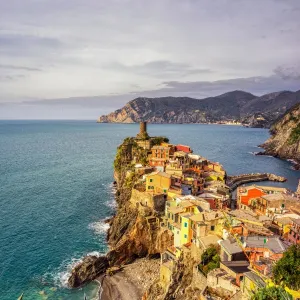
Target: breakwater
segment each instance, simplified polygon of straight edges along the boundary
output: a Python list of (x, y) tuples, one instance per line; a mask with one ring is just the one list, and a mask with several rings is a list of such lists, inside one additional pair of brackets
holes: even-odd
[(248, 174), (244, 174), (233, 176), (228, 176), (226, 182), (226, 183), (232, 191), (236, 189), (239, 186), (246, 183), (257, 182), (266, 181), (285, 182), (287, 179), (284, 177), (269, 173), (252, 173)]

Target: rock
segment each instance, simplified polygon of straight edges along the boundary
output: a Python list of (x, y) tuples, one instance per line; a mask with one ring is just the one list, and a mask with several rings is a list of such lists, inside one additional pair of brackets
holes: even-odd
[(108, 260), (106, 256), (99, 256), (101, 257), (93, 256), (86, 256), (81, 263), (76, 266), (75, 267), (72, 271), (71, 275), (68, 280), (68, 285), (72, 288), (80, 287), (86, 283), (91, 281), (95, 279), (96, 277), (105, 272), (109, 265)]
[(290, 159), (294, 160), (296, 165), (296, 170), (299, 166), (300, 158), (300, 102), (291, 109), (282, 117), (275, 122), (272, 126), (270, 130), (271, 136), (262, 146), (265, 150), (263, 154), (272, 156), (284, 159)]

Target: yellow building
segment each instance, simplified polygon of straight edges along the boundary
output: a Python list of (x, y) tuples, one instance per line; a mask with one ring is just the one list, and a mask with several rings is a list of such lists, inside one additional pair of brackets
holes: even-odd
[(145, 176), (146, 182), (146, 191), (149, 192), (156, 194), (160, 194), (164, 193), (167, 194), (169, 189), (171, 185), (171, 175), (168, 174), (164, 172), (153, 172), (155, 173), (151, 173)]
[(193, 242), (192, 241), (193, 234), (192, 229), (192, 224), (190, 218), (193, 215), (190, 213), (183, 213), (185, 214), (180, 214), (181, 223), (180, 238), (181, 245), (182, 245)]

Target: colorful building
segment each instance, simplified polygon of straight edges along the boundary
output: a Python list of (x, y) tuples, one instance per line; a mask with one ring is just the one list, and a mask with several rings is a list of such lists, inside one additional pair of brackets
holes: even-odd
[(237, 202), (238, 208), (243, 209), (251, 209), (249, 206), (251, 205), (251, 201), (254, 199), (264, 196), (264, 195), (281, 193), (285, 193), (288, 191), (284, 188), (267, 186), (263, 186), (251, 185), (252, 186), (239, 187), (237, 190)]
[(291, 224), (290, 230), (287, 237), (288, 241), (294, 244), (300, 244), (300, 219), (292, 219), (292, 226)]
[(150, 166), (157, 167), (165, 167), (167, 162), (171, 159), (172, 159), (175, 151), (175, 147), (173, 145), (164, 143), (162, 145), (158, 146), (153, 146), (151, 149), (151, 155), (149, 161)]
[(181, 144), (177, 145), (176, 146), (176, 151), (182, 151), (186, 153), (191, 153), (193, 152), (191, 148), (190, 147), (185, 145), (179, 145)]
[(146, 184), (146, 192), (156, 194), (167, 194), (168, 191), (171, 185), (171, 175), (168, 174), (163, 172), (153, 172), (153, 173), (146, 175), (145, 174)]

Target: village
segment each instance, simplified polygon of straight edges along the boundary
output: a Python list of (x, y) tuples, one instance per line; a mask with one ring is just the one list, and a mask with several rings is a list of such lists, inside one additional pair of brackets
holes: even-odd
[[(233, 201), (231, 190), (227, 184), (227, 175), (222, 165), (195, 154), (189, 146), (170, 144), (167, 139), (157, 140), (148, 137), (146, 122), (141, 122), (140, 131), (135, 140), (138, 146), (147, 151), (147, 158), (141, 163), (134, 155), (134, 151), (128, 151), (127, 161), (133, 165), (133, 172), (139, 176), (132, 190), (131, 204), (140, 209), (150, 208), (157, 213), (147, 218), (148, 225), (159, 230), (169, 230), (173, 236), (173, 242), (161, 256), (160, 277), (160, 286), (166, 290), (171, 283), (173, 269), (176, 262), (182, 255), (188, 255), (195, 261), (199, 261), (199, 265), (193, 270), (194, 279), (199, 281), (199, 285), (203, 290), (201, 294), (201, 299), (249, 299), (252, 292), (267, 285), (272, 276), (272, 266), (283, 257), (284, 252), (293, 244), (300, 244), (300, 184), (296, 192), (280, 187), (253, 184), (239, 186), (236, 190), (236, 201)], [(299, 296), (299, 292), (286, 289), (295, 299)], [(203, 261), (204, 253), (214, 253), (207, 261)], [(131, 150), (132, 144), (122, 145)]]

